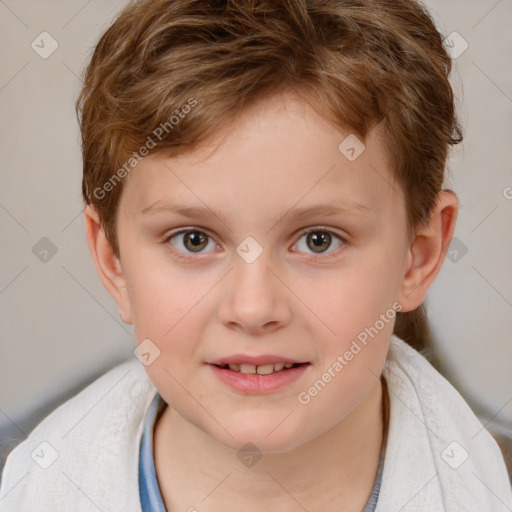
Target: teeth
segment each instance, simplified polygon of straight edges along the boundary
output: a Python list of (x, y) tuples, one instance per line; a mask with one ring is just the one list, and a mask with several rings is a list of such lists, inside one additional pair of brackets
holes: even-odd
[(273, 364), (261, 365), (258, 366), (250, 364), (228, 364), (230, 370), (240, 372), (244, 374), (255, 374), (266, 375), (283, 370), (283, 369), (288, 369), (292, 367), (294, 363), (277, 363)]
[(247, 364), (241, 364), (240, 367), (240, 372), (246, 374), (252, 374), (256, 373), (256, 367), (255, 365)]
[(274, 372), (274, 368), (273, 364), (269, 364), (267, 365), (263, 365), (257, 366), (257, 370), (256, 368), (257, 373), (261, 375), (265, 375), (270, 374)]

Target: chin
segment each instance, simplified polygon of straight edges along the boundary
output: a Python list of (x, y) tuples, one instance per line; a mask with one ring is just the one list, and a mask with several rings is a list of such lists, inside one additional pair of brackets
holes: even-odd
[(284, 453), (292, 450), (305, 441), (300, 436), (304, 434), (304, 427), (290, 428), (285, 428), (281, 418), (277, 421), (272, 417), (272, 421), (264, 422), (260, 422), (258, 426), (253, 422), (245, 422), (239, 421), (231, 426), (224, 424), (224, 426), (231, 436), (223, 430), (220, 438), (216, 439), (226, 446), (238, 452), (252, 451), (264, 453)]

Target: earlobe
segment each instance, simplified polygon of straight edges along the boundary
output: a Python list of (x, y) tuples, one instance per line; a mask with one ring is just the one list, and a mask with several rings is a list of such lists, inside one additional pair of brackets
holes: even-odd
[(121, 319), (126, 323), (132, 323), (131, 309), (126, 286), (126, 280), (122, 270), (122, 264), (115, 255), (112, 246), (108, 241), (101, 226), (98, 213), (92, 205), (87, 205), (84, 210), (86, 239), (100, 279), (106, 289), (118, 304)]
[(401, 285), (400, 294), (398, 300), (402, 304), (404, 312), (413, 310), (421, 305), (430, 287), (440, 271), (454, 233), (458, 209), (458, 199), (455, 193), (449, 190), (443, 190), (437, 197), (436, 205), (427, 224), (419, 229), (408, 250), (407, 263), (404, 276)]

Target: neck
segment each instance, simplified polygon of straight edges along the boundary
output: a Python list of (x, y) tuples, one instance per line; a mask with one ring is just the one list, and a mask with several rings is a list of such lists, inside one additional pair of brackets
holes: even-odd
[(216, 441), (210, 435), (188, 422), (168, 406), (155, 426), (155, 467), (167, 510), (188, 510), (193, 503), (203, 512), (218, 510), (233, 510), (260, 511), (262, 505), (285, 511), (303, 508), (307, 510), (321, 510), (334, 509), (360, 512), (368, 500), (377, 475), (384, 432), (387, 422), (387, 391), (379, 380), (366, 396), (344, 420), (320, 436), (286, 453), (265, 453), (255, 466), (241, 469), (235, 450)]

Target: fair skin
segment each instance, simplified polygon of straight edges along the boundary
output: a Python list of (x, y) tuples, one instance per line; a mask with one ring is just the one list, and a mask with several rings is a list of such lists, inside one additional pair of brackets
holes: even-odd
[[(167, 510), (234, 511), (280, 510), (284, 512), (327, 510), (361, 511), (369, 497), (376, 476), (382, 441), (382, 388), (380, 378), (394, 326), (390, 321), (308, 404), (298, 402), (298, 395), (309, 388), (349, 347), (358, 334), (398, 302), (403, 312), (418, 308), (439, 271), (454, 230), (458, 207), (457, 197), (449, 191), (441, 192), (429, 222), (412, 237), (407, 235), (404, 197), (393, 175), (378, 127), (369, 132), (365, 151), (352, 163), (337, 148), (346, 136), (298, 97), (272, 97), (249, 109), (207, 144), (177, 158), (157, 153), (149, 155), (126, 178), (118, 212), (119, 260), (115, 257), (92, 207), (85, 208), (87, 240), (101, 280), (118, 305), (121, 319), (133, 325), (138, 344), (148, 337), (160, 350), (160, 356), (145, 370), (168, 405), (154, 431), (155, 466)], [(310, 363), (298, 380), (268, 395), (246, 394), (228, 387), (215, 376), (207, 362), (233, 353), (281, 355)], [(208, 208), (218, 213), (192, 219), (161, 209), (142, 214), (142, 210), (155, 203)], [(294, 210), (321, 203), (347, 207), (349, 211), (332, 215), (319, 213), (302, 218), (294, 217)], [(249, 264), (235, 249), (250, 235), (264, 251)], [(332, 236), (320, 253), (302, 230), (310, 227), (327, 229)], [(263, 454), (257, 463), (249, 467), (240, 462), (236, 452), (249, 441)], [(177, 235), (165, 242), (172, 232), (188, 226), (207, 237), (196, 253), (186, 234)], [(368, 209), (353, 210), (353, 201), (366, 205)]]

